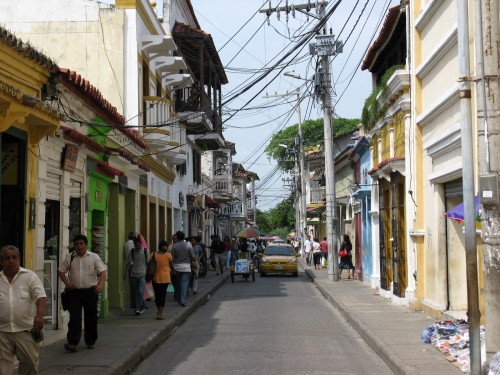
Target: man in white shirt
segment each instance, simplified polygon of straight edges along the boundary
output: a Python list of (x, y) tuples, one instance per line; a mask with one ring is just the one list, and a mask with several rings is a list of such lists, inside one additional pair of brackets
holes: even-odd
[(309, 235), (307, 235), (306, 239), (304, 242), (304, 254), (307, 265), (310, 266), (311, 264), (311, 260), (310, 258), (312, 245), (311, 236)]
[(33, 271), (20, 267), (20, 252), (15, 246), (7, 245), (0, 248), (0, 263), (3, 269), (0, 273), (0, 295), (5, 297), (0, 299), (0, 374), (11, 375), (13, 372), (14, 356), (19, 360), (19, 374), (38, 374), (39, 356), (39, 344), (35, 341), (34, 336), (42, 337), (44, 323), (43, 318), (45, 310), (46, 296), (42, 282)]
[(98, 296), (105, 284), (107, 267), (97, 254), (87, 251), (88, 241), (86, 235), (78, 234), (74, 238), (75, 250), (74, 254), (69, 254), (62, 262), (59, 268), (58, 275), (69, 293), (69, 307), (70, 319), (68, 325), (67, 342), (64, 347), (66, 351), (73, 353), (77, 351), (77, 346), (80, 340), (82, 331), (82, 308), (84, 312), (84, 321), (85, 325), (84, 336), (84, 340), (87, 348), (93, 349), (98, 336), (97, 327), (98, 323), (97, 308)]

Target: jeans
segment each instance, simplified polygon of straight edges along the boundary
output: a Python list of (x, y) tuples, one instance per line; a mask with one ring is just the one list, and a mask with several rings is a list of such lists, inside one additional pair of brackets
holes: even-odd
[(132, 287), (134, 291), (135, 301), (135, 308), (136, 310), (140, 310), (145, 308), (144, 295), (145, 283), (146, 285), (145, 279), (145, 275), (143, 276), (129, 276)]
[(174, 300), (178, 302), (183, 305), (187, 304), (187, 300), (188, 290), (191, 272), (176, 272), (175, 276), (174, 293)]
[(230, 270), (228, 269), (230, 268), (231, 256), (232, 252), (230, 251), (228, 251), (224, 254), (226, 254), (226, 269)]
[(215, 254), (216, 264), (216, 274), (223, 274), (225, 262), (226, 260), (226, 254), (224, 253), (217, 253)]

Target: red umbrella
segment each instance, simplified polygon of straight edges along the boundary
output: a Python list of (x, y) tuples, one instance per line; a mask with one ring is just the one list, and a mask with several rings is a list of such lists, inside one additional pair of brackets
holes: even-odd
[(246, 238), (256, 238), (260, 236), (259, 234), (254, 228), (250, 227), (246, 227), (236, 234), (235, 237)]

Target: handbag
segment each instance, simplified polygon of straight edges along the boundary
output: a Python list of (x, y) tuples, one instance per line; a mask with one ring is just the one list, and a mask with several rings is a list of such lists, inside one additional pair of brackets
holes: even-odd
[(348, 253), (346, 249), (344, 249), (342, 250), (337, 254), (341, 257), (344, 257), (348, 255)]
[(64, 311), (68, 311), (69, 309), (69, 296), (70, 290), (66, 288), (61, 292), (61, 304)]
[[(64, 311), (68, 311), (70, 302), (69, 300), (70, 298), (70, 294), (71, 290), (66, 288), (61, 292), (61, 305)], [(71, 264), (75, 256), (75, 253), (73, 253), (72, 255), (71, 253), (71, 258), (68, 270), (68, 275), (69, 273), (71, 268)]]
[(156, 271), (157, 265), (155, 258), (155, 257), (154, 253), (152, 257), (150, 260), (147, 264), (146, 275), (145, 280), (146, 278), (146, 282), (149, 282), (153, 280), (154, 276)]

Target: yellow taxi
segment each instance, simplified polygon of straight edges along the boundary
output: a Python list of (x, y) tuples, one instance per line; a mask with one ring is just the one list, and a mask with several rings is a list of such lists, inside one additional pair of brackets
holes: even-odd
[(295, 253), (294, 249), (291, 245), (283, 243), (271, 243), (266, 248), (262, 254), (260, 254), (260, 266), (259, 268), (261, 277), (265, 277), (268, 273), (287, 274), (291, 274), (294, 276), (298, 276), (298, 259), (299, 255)]

